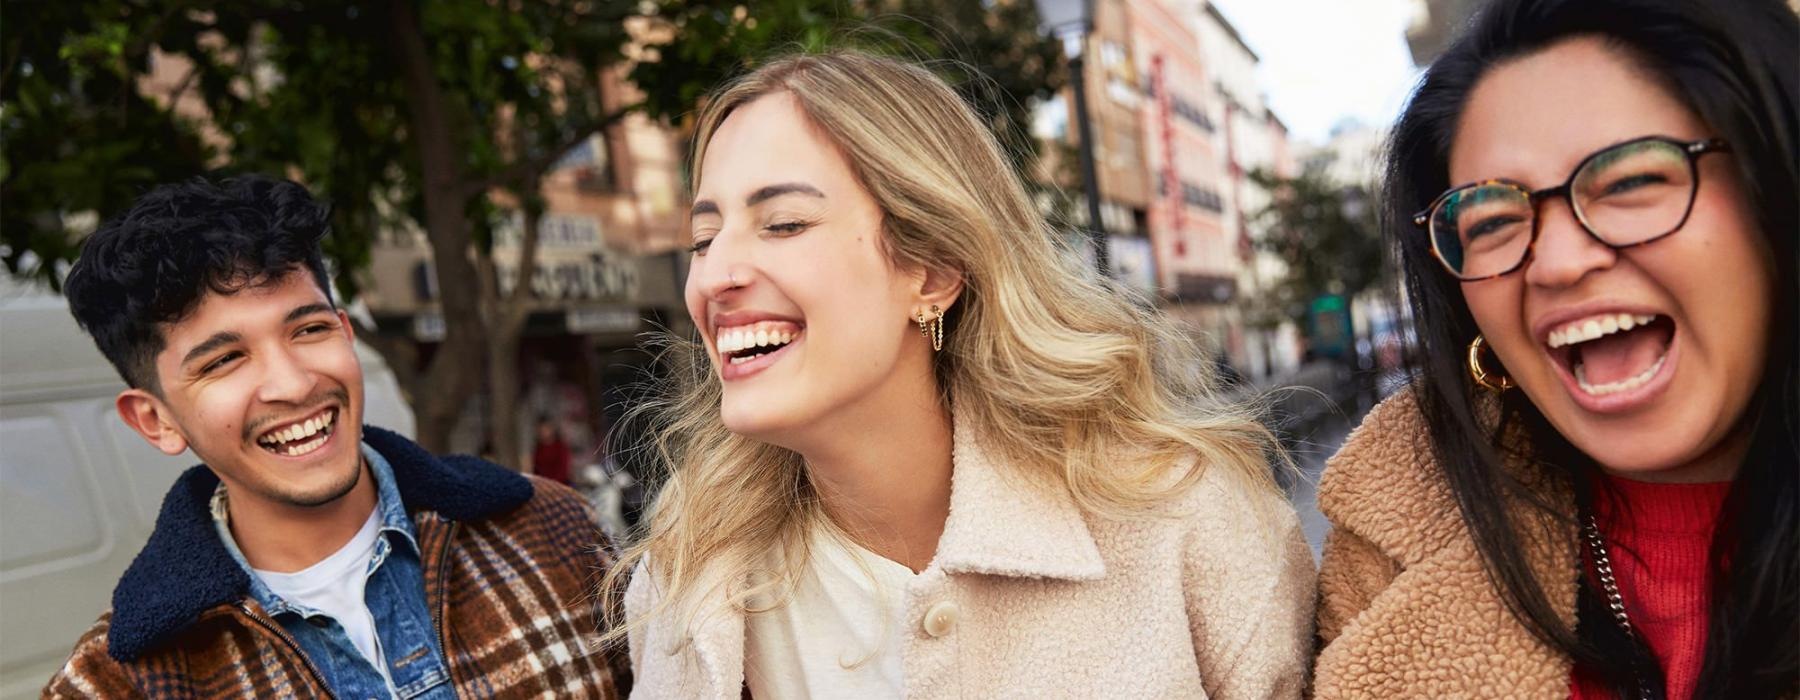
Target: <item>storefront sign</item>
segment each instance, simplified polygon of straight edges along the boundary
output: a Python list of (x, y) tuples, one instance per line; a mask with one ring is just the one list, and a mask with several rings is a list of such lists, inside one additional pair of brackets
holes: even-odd
[(636, 309), (622, 308), (580, 308), (568, 310), (565, 317), (568, 332), (576, 334), (637, 331), (641, 322), (640, 314)]
[[(635, 298), (638, 292), (640, 276), (636, 261), (629, 258), (596, 251), (582, 259), (545, 260), (538, 264), (533, 274), (531, 292), (537, 298), (543, 300), (621, 301)], [(510, 294), (518, 277), (516, 264), (496, 262), (502, 295)]]

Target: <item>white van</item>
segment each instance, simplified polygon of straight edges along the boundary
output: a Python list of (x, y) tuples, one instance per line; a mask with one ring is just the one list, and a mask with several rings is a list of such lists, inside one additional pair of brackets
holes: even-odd
[[(197, 462), (190, 454), (170, 458), (150, 446), (119, 419), (112, 403), (124, 386), (114, 370), (77, 326), (62, 296), (0, 273), (0, 700), (34, 698), (67, 657), (77, 639), (110, 604), (113, 586), (150, 535), (163, 497), (179, 474)], [(359, 343), (357, 348), (364, 372), (366, 422), (411, 436), (415, 422), (391, 371), (373, 350)]]

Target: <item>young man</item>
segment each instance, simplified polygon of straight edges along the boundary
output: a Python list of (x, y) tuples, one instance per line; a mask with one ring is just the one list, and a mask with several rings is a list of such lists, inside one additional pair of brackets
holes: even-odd
[(47, 696), (158, 697), (624, 697), (629, 679), (622, 652), (590, 646), (601, 620), (590, 585), (611, 561), (592, 509), (570, 489), (469, 457), (436, 458), (400, 435), (363, 424), (363, 384), (349, 319), (333, 302), (319, 246), (328, 229), (326, 209), (295, 183), (248, 176), (215, 184), (199, 180), (157, 188), (89, 239), (65, 286), (74, 315), (130, 386), (115, 400), (120, 417), (145, 439), (171, 456), (190, 449), (203, 463), (184, 474), (165, 498), (154, 533), (116, 587), (112, 607), (79, 642), (68, 662), (44, 690)]

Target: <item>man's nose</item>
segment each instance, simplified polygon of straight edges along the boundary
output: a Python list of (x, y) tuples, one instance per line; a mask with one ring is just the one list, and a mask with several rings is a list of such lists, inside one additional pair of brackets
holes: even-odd
[(264, 370), (257, 397), (261, 400), (272, 403), (299, 403), (312, 395), (317, 384), (317, 375), (304, 365), (296, 354), (289, 348), (282, 347), (264, 352), (262, 357)]

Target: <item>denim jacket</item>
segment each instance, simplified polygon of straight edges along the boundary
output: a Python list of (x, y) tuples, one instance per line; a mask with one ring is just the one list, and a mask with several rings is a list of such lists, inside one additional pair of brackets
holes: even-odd
[(211, 502), (214, 525), (227, 550), (250, 577), (249, 595), (292, 636), (335, 694), (344, 698), (401, 698), (405, 700), (437, 700), (455, 697), (427, 604), (421, 567), (421, 548), (396, 486), (391, 466), (381, 454), (364, 443), (361, 449), (377, 488), (378, 541), (366, 569), (365, 601), (374, 623), (377, 639), (388, 667), (385, 675), (356, 649), (342, 625), (326, 613), (280, 597), (255, 575), (230, 533), (226, 505), (227, 493), (221, 482)]

